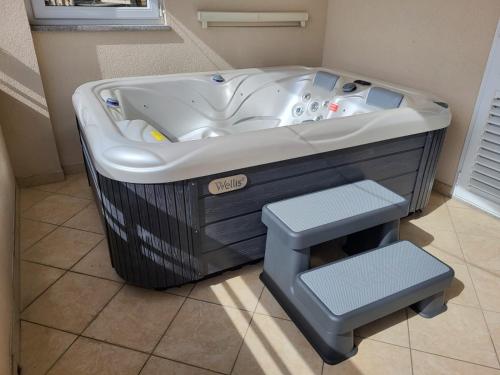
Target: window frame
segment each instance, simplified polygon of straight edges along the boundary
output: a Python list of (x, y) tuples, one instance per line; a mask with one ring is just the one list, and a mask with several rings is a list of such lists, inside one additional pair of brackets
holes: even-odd
[(45, 0), (28, 0), (31, 24), (38, 25), (160, 25), (164, 24), (163, 9), (163, 0), (148, 0), (148, 7), (98, 7), (76, 6), (49, 6), (45, 5)]

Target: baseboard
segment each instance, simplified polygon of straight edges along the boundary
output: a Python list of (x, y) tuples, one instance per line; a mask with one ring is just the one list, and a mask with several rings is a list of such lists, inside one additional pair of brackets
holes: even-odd
[(13, 318), (13, 323), (11, 335), (11, 367), (12, 375), (18, 375), (18, 369), (20, 365), (20, 325), (21, 297), (20, 268), (21, 264), (20, 257), (21, 259), (20, 242), (21, 212), (20, 191), (19, 186), (16, 186), (15, 201), (14, 249), (13, 264), (13, 295), (14, 299)]
[(447, 184), (437, 180), (434, 181), (433, 190), (435, 191), (446, 196), (451, 197), (452, 197), (453, 190), (453, 186)]
[(84, 163), (77, 163), (79, 164), (66, 165), (62, 166), (64, 173), (64, 174), (68, 175), (73, 174), (77, 174), (82, 173), (86, 171)]
[(57, 182), (64, 181), (65, 175), (63, 171), (61, 171), (39, 175), (32, 176), (26, 177), (17, 177), (16, 179), (18, 186), (22, 188), (25, 187), (29, 187)]

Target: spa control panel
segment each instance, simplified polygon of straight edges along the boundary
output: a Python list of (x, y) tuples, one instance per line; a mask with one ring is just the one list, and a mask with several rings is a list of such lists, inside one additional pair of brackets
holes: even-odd
[(298, 101), (292, 108), (293, 124), (297, 124), (318, 121), (335, 118), (363, 114), (386, 109), (392, 109), (400, 107), (403, 103), (404, 95), (400, 93), (376, 86), (372, 86), (372, 83), (364, 80), (345, 81), (342, 77), (332, 75), (325, 72), (318, 72), (319, 78), (315, 78), (312, 84), (305, 88), (305, 91), (298, 95)]

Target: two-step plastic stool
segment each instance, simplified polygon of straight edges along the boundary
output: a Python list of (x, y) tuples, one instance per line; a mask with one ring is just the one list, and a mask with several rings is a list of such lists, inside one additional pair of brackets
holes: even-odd
[[(373, 181), (366, 180), (269, 204), (263, 208), (262, 220), (268, 228), (264, 267), (261, 279), (309, 341), (327, 363), (334, 364), (356, 354), (352, 330), (410, 305), (423, 317), (431, 317), (445, 310), (444, 291), (450, 284), (454, 274), (451, 268), (409, 241), (399, 241), (399, 220), (408, 214), (408, 205), (405, 199)], [(310, 247), (327, 241), (357, 233), (361, 236), (368, 234), (378, 237), (377, 248), (310, 270)], [(357, 238), (358, 243), (364, 238)]]

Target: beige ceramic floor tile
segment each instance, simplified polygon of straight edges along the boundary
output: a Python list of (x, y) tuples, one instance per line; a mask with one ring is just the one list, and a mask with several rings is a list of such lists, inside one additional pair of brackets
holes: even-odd
[(124, 282), (112, 267), (108, 249), (107, 242), (103, 240), (81, 260), (72, 268), (72, 271), (99, 277), (119, 282)]
[(21, 322), (21, 363), (23, 375), (43, 375), (54, 363), (60, 356), (71, 344), (75, 340), (77, 336), (64, 332), (44, 327), (27, 322)]
[(262, 270), (262, 265), (256, 265), (246, 266), (240, 269), (234, 271), (226, 272), (216, 277), (207, 279), (196, 284), (190, 295), (192, 298), (238, 308), (245, 309), (249, 311), (253, 311), (257, 304), (264, 286), (260, 281), (259, 276)]
[(301, 333), (291, 321), (281, 319), (277, 319), (267, 316), (255, 314), (250, 327), (245, 338), (244, 342), (234, 368), (233, 374), (298, 374), (302, 375), (313, 374), (321, 374), (322, 364), (322, 360)]
[(59, 225), (70, 219), (73, 216), (86, 207), (90, 201), (88, 200), (61, 195), (54, 194), (46, 198), (25, 211), (24, 211), (23, 216), (29, 219), (38, 220), (49, 223)]
[(20, 228), (20, 248), (21, 252), (23, 252), (45, 236), (49, 233), (57, 228), (56, 225), (25, 219), (21, 219)]
[(76, 333), (80, 333), (119, 289), (122, 285), (114, 282), (69, 272), (60, 279), (45, 292), (23, 312), (22, 318), (34, 322)]
[(182, 304), (185, 298), (155, 291), (138, 288), (130, 286), (125, 286), (113, 299), (84, 332), (84, 335), (103, 341), (146, 352), (151, 352), (162, 336)]
[(77, 175), (66, 175), (64, 179), (64, 180), (52, 183), (36, 186), (36, 189), (48, 192), (54, 193), (56, 192), (72, 181), (74, 180)]
[(481, 310), (474, 308), (452, 304), (448, 304), (448, 310), (445, 312), (431, 319), (425, 319), (409, 310), (410, 316), (409, 323), (411, 348), (418, 350), (423, 351), (492, 367), (498, 367), (498, 363), (495, 351), (490, 338)]
[(407, 347), (409, 347), (409, 342), (407, 318), (407, 314), (405, 309), (403, 309), (360, 328), (355, 331), (355, 335), (362, 337), (397, 345)]
[(435, 191), (432, 191), (431, 194), (428, 205), (431, 206), (440, 206), (446, 203), (450, 198), (443, 195)]
[(457, 235), (454, 231), (433, 229), (432, 231), (424, 230), (409, 222), (402, 222), (400, 230), (400, 238), (403, 240), (408, 240), (423, 248), (436, 257), (446, 263), (455, 264), (464, 264), (464, 258)]
[(478, 307), (480, 306), (473, 283), (466, 265), (453, 264), (451, 265), (455, 272), (455, 276), (450, 287), (445, 291), (445, 296), (446, 300), (450, 302), (467, 306)]
[(480, 236), (486, 236), (500, 238), (500, 219), (495, 218), (477, 209), (449, 207), (449, 210), (457, 233), (468, 234)]
[(81, 185), (85, 186), (86, 178), (86, 173), (78, 173), (76, 174), (67, 174), (64, 179), (64, 180), (53, 183), (42, 185), (36, 186), (35, 189), (53, 193), (58, 192), (68, 187), (77, 185), (81, 182)]
[(494, 345), (497, 352), (498, 356), (500, 356), (500, 313), (485, 311), (484, 314), (488, 328), (492, 338), (493, 342)]
[(266, 287), (262, 294), (256, 309), (256, 313), (257, 313), (284, 319), (290, 319), (284, 310), (269, 291)]
[(324, 375), (334, 375), (338, 374), (347, 375), (403, 375), (412, 373), (410, 351), (409, 349), (367, 339), (360, 341), (357, 341), (358, 351), (356, 355), (337, 365), (333, 366), (325, 365), (323, 372)]
[(56, 267), (67, 269), (71, 268), (75, 264), (102, 240), (104, 236), (88, 232), (60, 227), (52, 232), (29, 249), (25, 251), (22, 257), (23, 259)]
[[(495, 271), (500, 271), (500, 242), (498, 238), (483, 236), (479, 236), (467, 234), (459, 234), (459, 237), (463, 252), (468, 262), (480, 268)], [(500, 229), (500, 222), (499, 224), (499, 231)]]
[(431, 234), (436, 230), (447, 231), (454, 231), (453, 225), (451, 219), (448, 208), (445, 204), (440, 206), (429, 206), (422, 211), (424, 212), (414, 214), (403, 221), (408, 222), (424, 230)]
[(21, 212), (31, 207), (35, 204), (41, 201), (51, 195), (50, 193), (43, 191), (29, 188), (25, 188), (20, 190), (20, 206)]
[(46, 289), (60, 277), (63, 275), (64, 271), (59, 269), (54, 268), (23, 261), (21, 263), (21, 311), (28, 305)]
[(77, 229), (88, 231), (96, 233), (103, 234), (104, 232), (101, 219), (97, 210), (96, 204), (92, 203), (87, 207), (79, 213), (63, 224), (64, 226)]
[(468, 203), (455, 198), (450, 198), (452, 199), (447, 200), (446, 204), (450, 207), (461, 208), (476, 209), (475, 207), (469, 204)]
[(500, 371), (498, 370), (473, 364), (461, 361), (425, 353), (416, 351), (412, 351), (412, 356), (414, 375), (500, 375)]
[(147, 359), (147, 355), (145, 354), (84, 338), (80, 337), (47, 374), (52, 375), (134, 375), (138, 374), (143, 365)]
[(211, 371), (206, 370), (176, 362), (161, 358), (152, 356), (148, 361), (144, 368), (139, 375), (210, 375), (217, 374)]
[(63, 187), (57, 190), (57, 194), (63, 194), (70, 195), (75, 197), (89, 199), (93, 199), (92, 188), (89, 186), (87, 176), (84, 174), (80, 174), (76, 175), (72, 175), (71, 179), (66, 182)]
[(155, 351), (157, 355), (212, 370), (227, 373), (231, 370), (237, 355), (250, 321), (250, 313), (237, 309), (188, 299), (184, 304)]
[(478, 268), (479, 267), (470, 266), (469, 268), (472, 279), (482, 308), (486, 310), (500, 312), (500, 271), (491, 271)]
[(176, 295), (186, 297), (190, 294), (195, 285), (194, 283), (188, 283), (190, 284), (185, 284), (181, 286), (169, 288), (165, 290), (165, 292)]

